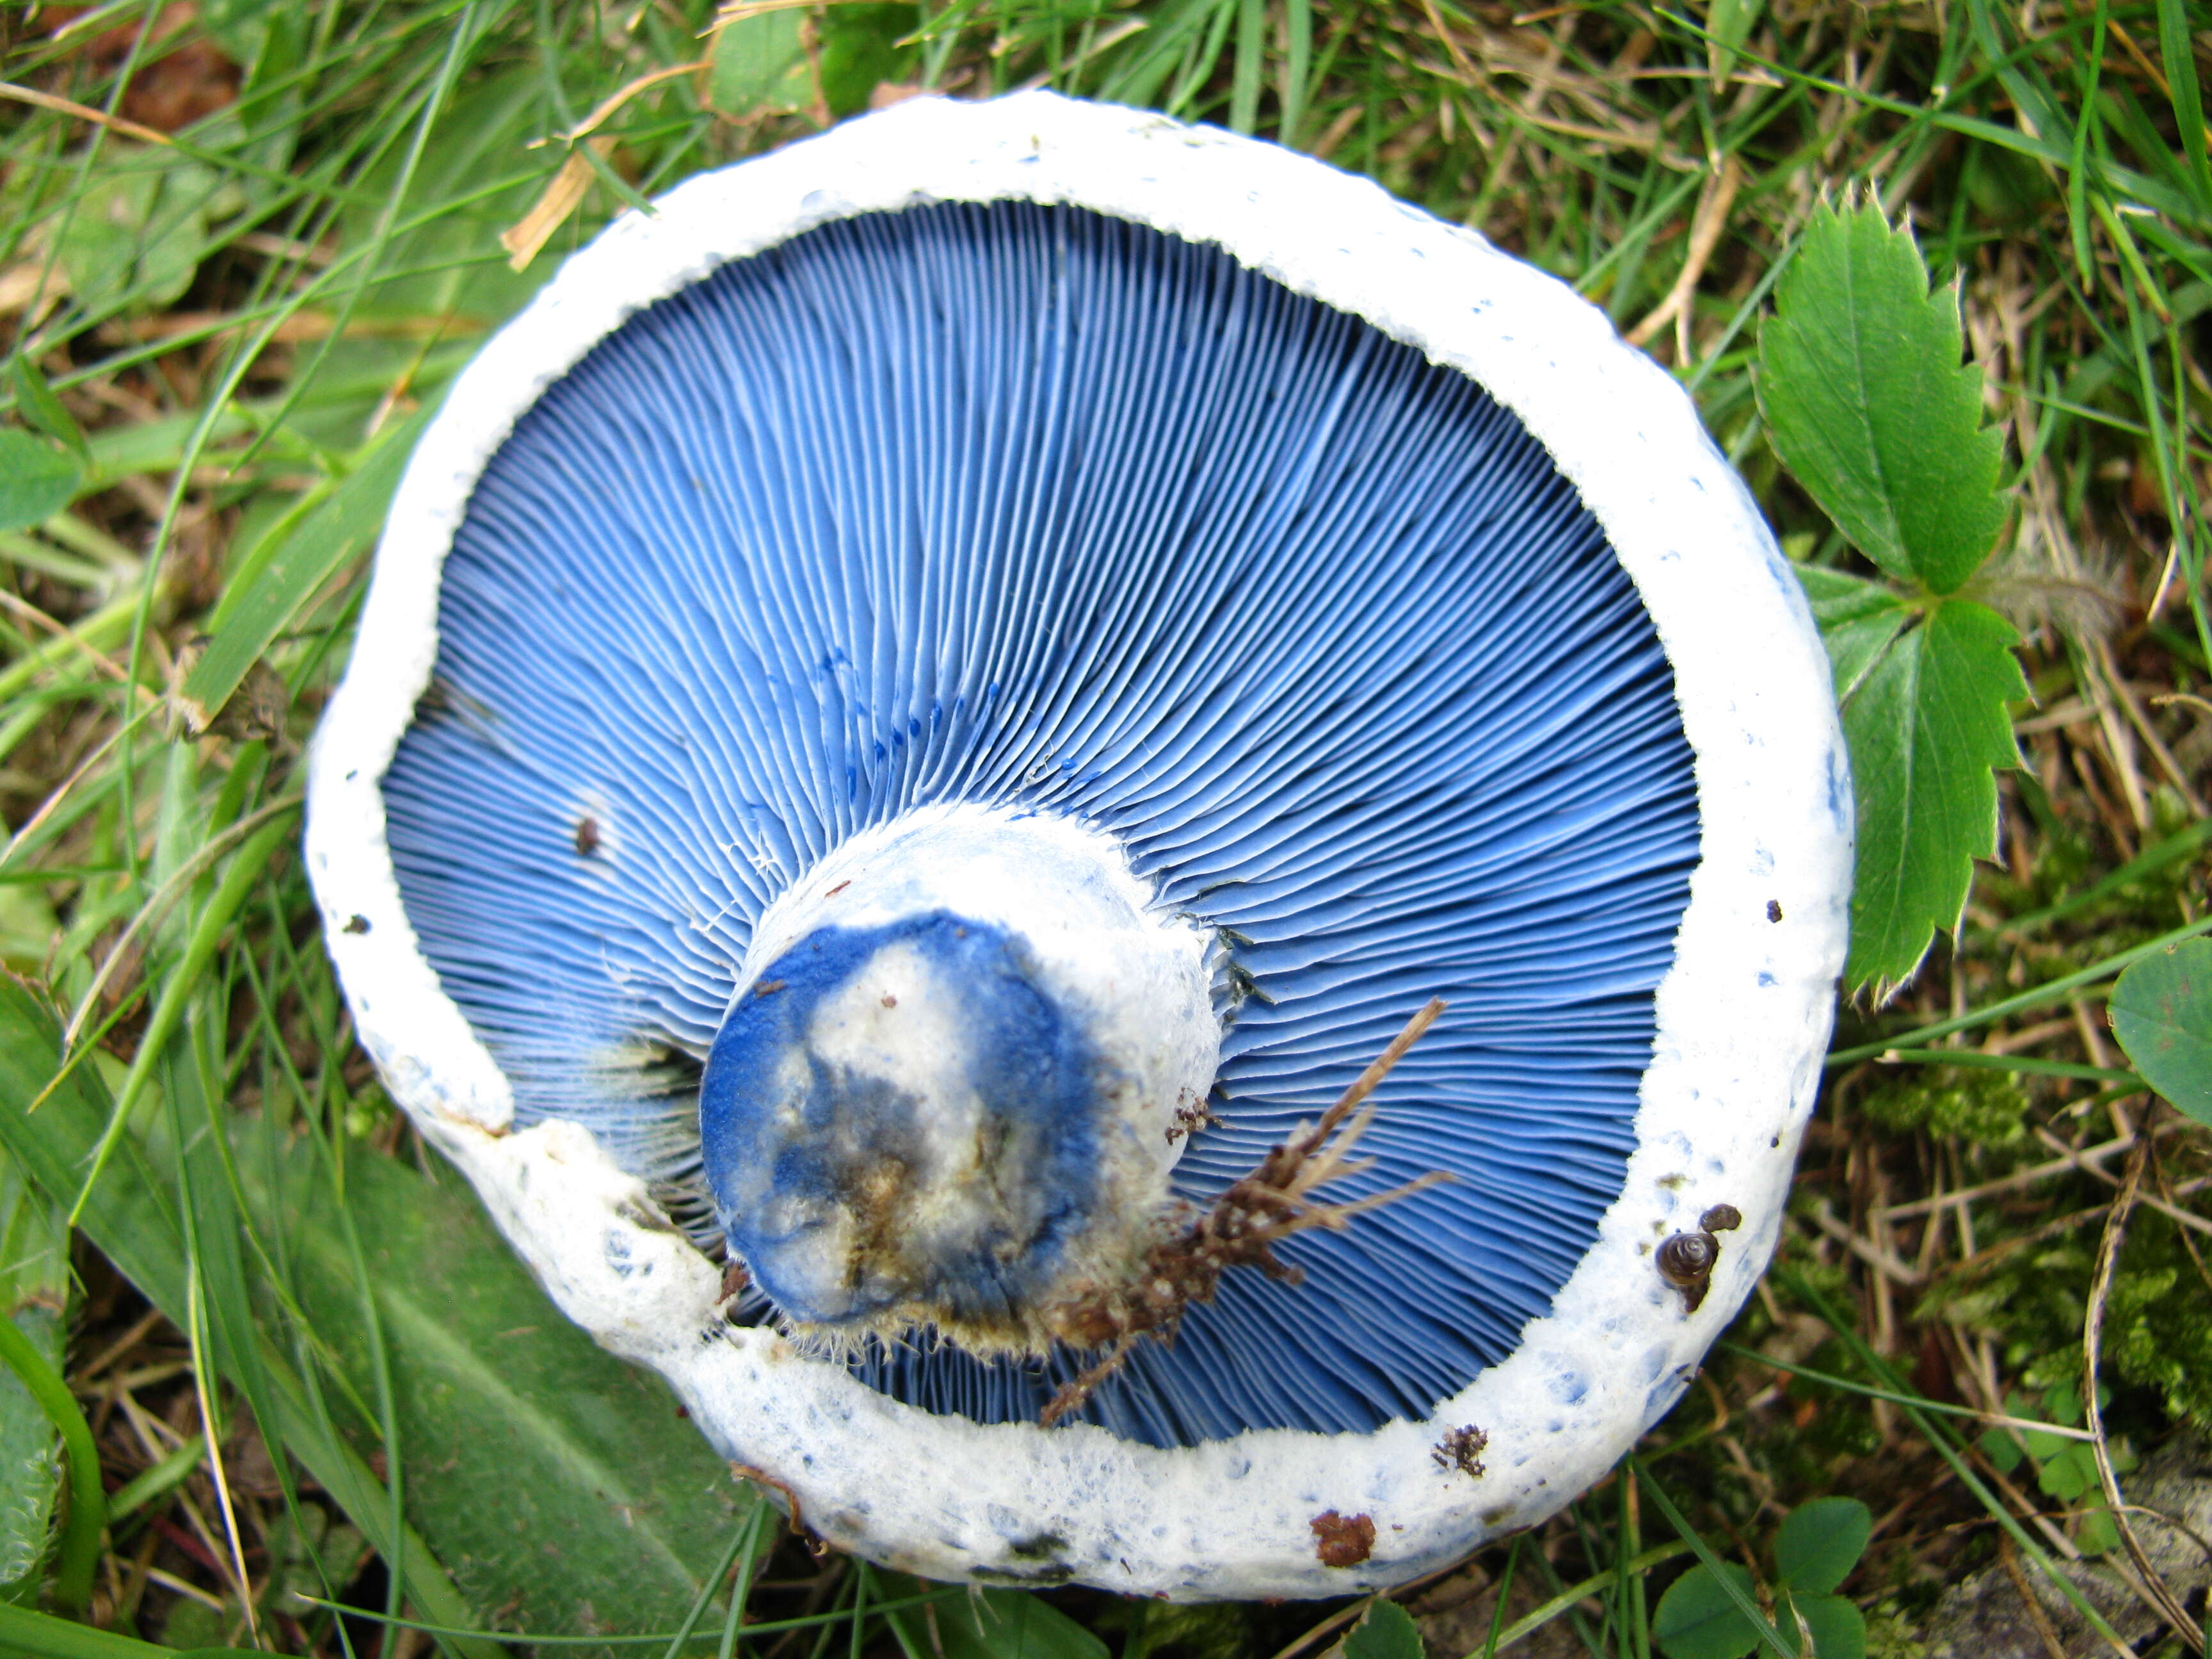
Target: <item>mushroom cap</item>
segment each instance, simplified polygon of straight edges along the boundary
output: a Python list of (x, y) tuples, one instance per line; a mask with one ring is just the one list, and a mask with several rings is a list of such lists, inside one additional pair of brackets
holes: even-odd
[[(1030, 93), (984, 105), (922, 99), (686, 184), (582, 250), (457, 380), (394, 499), (350, 669), (318, 733), (309, 794), (308, 863), (357, 1029), (398, 1103), (468, 1177), (562, 1308), (613, 1350), (660, 1370), (724, 1455), (771, 1478), (832, 1543), (926, 1575), (1194, 1597), (1340, 1595), (1404, 1581), (1566, 1504), (1674, 1402), (1770, 1255), (1828, 1034), (1847, 921), (1851, 800), (1826, 659), (1796, 581), (1680, 387), (1559, 283), (1360, 181), (1264, 143)], [(1084, 1355), (1028, 1361), (929, 1336), (827, 1352), (785, 1334), (757, 1285), (732, 1304), (710, 1249), (736, 1216), (765, 1259), (794, 1184), (747, 1200), (762, 1054), (830, 1054), (820, 1013), (908, 926), (905, 973), (957, 958), (938, 913), (998, 927), (1043, 963), (1063, 905), (962, 889), (958, 858), (915, 853), (939, 834), (1046, 838), (1127, 899), (1097, 922), (1172, 1012), (1133, 1036), (1071, 969), (1036, 969), (1093, 1052), (1127, 1052), (1149, 1081), (1073, 1107), (1109, 1127), (1148, 1120), (1216, 1042), (1215, 1126), (1125, 1164), (1203, 1203), (1328, 1103), (1431, 994), (1454, 1006), (1385, 1083), (1353, 1198), (1439, 1168), (1457, 1179), (1282, 1249), (1304, 1284), (1237, 1276), (1052, 1430), (1035, 1415)], [(800, 941), (878, 930), (782, 1024), (744, 999)], [(735, 1119), (701, 1140), (696, 1073), (726, 1042)], [(832, 892), (866, 874), (943, 893)], [(794, 1301), (823, 1281), (800, 1255), (783, 1278)]]

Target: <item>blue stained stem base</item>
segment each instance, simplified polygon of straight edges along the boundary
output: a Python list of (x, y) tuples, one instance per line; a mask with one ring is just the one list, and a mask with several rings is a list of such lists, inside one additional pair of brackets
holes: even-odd
[[(442, 982), (514, 1082), (519, 1122), (574, 1117), (688, 1214), (703, 1214), (694, 1073), (721, 1024), (754, 922), (770, 901), (848, 836), (920, 805), (965, 799), (1075, 816), (1119, 837), (1164, 905), (1223, 930), (1232, 990), (1213, 1112), (1173, 1172), (1176, 1190), (1203, 1203), (1326, 1106), (1429, 995), (1452, 1006), (1389, 1079), (1347, 1199), (1443, 1168), (1456, 1180), (1284, 1249), (1303, 1285), (1234, 1273), (1169, 1347), (1145, 1343), (1078, 1415), (1137, 1441), (1184, 1445), (1261, 1426), (1355, 1431), (1429, 1411), (1513, 1348), (1582, 1258), (1623, 1181), (1655, 1013), (1698, 849), (1697, 792), (1664, 652), (1596, 523), (1521, 424), (1467, 378), (1203, 246), (1078, 209), (936, 205), (826, 224), (641, 311), (544, 392), (485, 469), (444, 568), (436, 679), (385, 781), (391, 845), (409, 917)], [(1085, 1358), (986, 1363), (921, 1335), (850, 1361), (868, 1382), (930, 1411), (1030, 1419)]]

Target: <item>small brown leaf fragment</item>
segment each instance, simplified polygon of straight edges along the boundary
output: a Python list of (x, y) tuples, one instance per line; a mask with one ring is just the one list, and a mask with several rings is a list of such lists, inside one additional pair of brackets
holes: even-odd
[(574, 842), (576, 854), (580, 857), (592, 857), (597, 853), (601, 844), (601, 831), (596, 818), (587, 815), (580, 819), (574, 831)]
[(779, 979), (763, 981), (754, 986), (752, 994), (757, 997), (765, 997), (785, 988), (787, 981)]
[(1449, 1471), (1455, 1468), (1473, 1478), (1480, 1478), (1487, 1472), (1479, 1455), (1488, 1446), (1488, 1433), (1474, 1425), (1467, 1425), (1448, 1430), (1431, 1451), (1432, 1459), (1439, 1468)]
[(897, 1000), (895, 994), (886, 993), (880, 999), (881, 1006), (886, 1008), (895, 1008), (897, 1005)]
[(346, 934), (364, 935), (371, 932), (371, 925), (368, 918), (362, 915), (356, 914), (343, 926), (343, 930)]
[(725, 1301), (740, 1294), (750, 1283), (749, 1271), (742, 1261), (732, 1258), (725, 1264), (721, 1281), (719, 1300)]
[(849, 880), (841, 882), (825, 891), (823, 896), (825, 898), (834, 896), (848, 888), (851, 884)]
[(1376, 1528), (1371, 1516), (1362, 1512), (1347, 1517), (1333, 1509), (1313, 1518), (1309, 1523), (1316, 1539), (1316, 1557), (1324, 1566), (1346, 1569), (1364, 1563), (1370, 1557)]
[[(581, 149), (573, 149), (544, 188), (538, 199), (520, 222), (501, 234), (499, 240), (509, 254), (510, 269), (518, 272), (525, 269), (582, 202), (596, 174), (591, 161)], [(587, 140), (590, 149), (603, 160), (613, 150), (615, 140), (605, 136)]]

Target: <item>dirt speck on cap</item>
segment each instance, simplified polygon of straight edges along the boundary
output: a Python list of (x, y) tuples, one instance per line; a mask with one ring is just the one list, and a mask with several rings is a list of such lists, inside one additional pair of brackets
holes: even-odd
[(1372, 1516), (1364, 1513), (1346, 1516), (1334, 1509), (1313, 1518), (1310, 1523), (1316, 1540), (1316, 1558), (1327, 1567), (1346, 1568), (1365, 1562), (1370, 1556), (1376, 1530)]

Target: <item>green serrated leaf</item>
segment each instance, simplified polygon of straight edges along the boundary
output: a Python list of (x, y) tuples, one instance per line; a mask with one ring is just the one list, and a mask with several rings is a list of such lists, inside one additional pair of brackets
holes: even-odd
[(1836, 1595), (1800, 1594), (1790, 1596), (1784, 1610), (1786, 1618), (1793, 1610), (1812, 1638), (1808, 1652), (1814, 1659), (1866, 1659), (1866, 1626), (1859, 1609), (1850, 1600)]
[(714, 107), (726, 115), (798, 112), (811, 106), (814, 98), (813, 73), (807, 58), (806, 13), (799, 8), (786, 7), (739, 17), (719, 29), (712, 48), (708, 98)]
[(1777, 313), (1761, 332), (1759, 402), (1778, 456), (1855, 546), (1894, 577), (1920, 580), (1936, 594), (1956, 592), (1984, 562), (2002, 528), (2007, 504), (1997, 489), (2002, 465), (2002, 434), (1981, 427), (1981, 372), (1963, 364), (1957, 295), (1948, 289), (1930, 293), (1927, 270), (1908, 232), (1891, 230), (1871, 206), (1840, 213), (1826, 208), (1816, 214), (1778, 292)]
[(29, 432), (16, 428), (0, 428), (0, 531), (11, 531), (35, 525), (67, 507), (74, 497), (83, 474), (80, 460)]
[(1791, 1511), (1778, 1529), (1776, 1540), (1776, 1570), (1782, 1583), (1794, 1591), (1819, 1595), (1833, 1592), (1851, 1572), (1871, 1538), (1872, 1516), (1867, 1505), (1855, 1498), (1835, 1497), (1813, 1500)]
[(1949, 600), (1936, 605), (1920, 624), (1904, 633), (1869, 672), (1844, 710), (1856, 798), (1858, 847), (1847, 979), (1854, 988), (1871, 984), (1882, 990), (1909, 977), (1924, 955), (1936, 928), (1955, 929), (1964, 908), (1975, 859), (1995, 854), (1998, 799), (1991, 769), (2021, 763), (2007, 705), (2029, 694), (2013, 650), (2019, 636), (2002, 616), (1972, 601)]
[[(1708, 1567), (1695, 1565), (1674, 1583), (1662, 1597), (1651, 1621), (1651, 1636), (1669, 1659), (1742, 1659), (1759, 1644), (1759, 1635)], [(1725, 1563), (1723, 1567), (1747, 1596), (1753, 1591), (1753, 1579), (1746, 1569)]]
[(1424, 1647), (1413, 1618), (1401, 1605), (1384, 1599), (1376, 1599), (1344, 1640), (1345, 1659), (1423, 1659)]
[(1847, 702), (1914, 613), (1912, 605), (1886, 585), (1820, 567), (1800, 567), (1797, 573), (1805, 589), (1831, 661), (1835, 691), (1839, 704)]
[(2119, 976), (2107, 1008), (2112, 1026), (2134, 1068), (2176, 1108), (2200, 1122), (2212, 1124), (2212, 940), (2194, 939), (2136, 961)]

